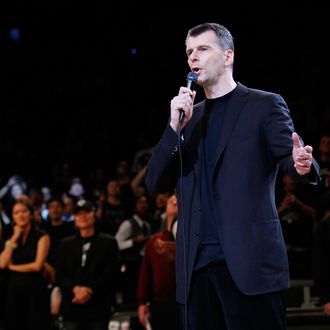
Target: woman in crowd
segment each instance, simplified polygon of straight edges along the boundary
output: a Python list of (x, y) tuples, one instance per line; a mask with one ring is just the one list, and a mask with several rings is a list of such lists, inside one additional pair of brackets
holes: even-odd
[(12, 216), (14, 224), (12, 236), (6, 242), (3, 250), (0, 256), (0, 269), (9, 269), (10, 273), (6, 293), (6, 322), (8, 326), (8, 330), (46, 330), (50, 328), (50, 314), (49, 297), (47, 289), (47, 284), (43, 276), (43, 273), (50, 244), (49, 236), (35, 227), (33, 217), (33, 209), (26, 200), (17, 200), (14, 204), (12, 210)]

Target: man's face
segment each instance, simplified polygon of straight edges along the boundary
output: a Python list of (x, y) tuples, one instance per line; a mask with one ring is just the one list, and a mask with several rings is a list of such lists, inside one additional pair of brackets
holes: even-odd
[(192, 71), (196, 72), (198, 75), (198, 84), (202, 86), (212, 85), (223, 75), (227, 68), (233, 64), (233, 59), (234, 55), (232, 50), (225, 51), (221, 49), (217, 36), (213, 31), (207, 31), (195, 37), (188, 37), (186, 44), (186, 52), (188, 60), (188, 64)]
[(61, 219), (63, 211), (63, 207), (61, 203), (57, 201), (53, 201), (49, 203), (48, 207), (49, 217), (54, 220)]
[(320, 152), (324, 154), (330, 154), (330, 136), (326, 136), (322, 137), (320, 141), (319, 148)]
[(91, 211), (79, 210), (75, 215), (75, 225), (77, 229), (88, 229), (93, 227), (94, 225), (95, 220), (94, 213), (95, 212)]

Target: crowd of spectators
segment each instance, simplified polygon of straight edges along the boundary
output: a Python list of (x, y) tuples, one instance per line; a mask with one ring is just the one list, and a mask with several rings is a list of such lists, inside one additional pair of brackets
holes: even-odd
[[(14, 173), (0, 188), (0, 321), (3, 329), (19, 329), (22, 322), (34, 329), (49, 323), (53, 327), (58, 326), (58, 320), (63, 317), (67, 329), (80, 329), (72, 326), (72, 322), (85, 320), (87, 314), (96, 316), (89, 322), (99, 321), (99, 329), (109, 322), (114, 312), (120, 310), (136, 310), (140, 323), (146, 328), (146, 320), (152, 317), (152, 309), (156, 319), (162, 323), (160, 308), (164, 307), (168, 314), (173, 315), (173, 304), (175, 300), (175, 271), (174, 267), (175, 249), (175, 225), (177, 210), (175, 192), (170, 191), (163, 194), (151, 195), (143, 184), (147, 160), (152, 148), (143, 155), (143, 162), (139, 164), (123, 159), (118, 160), (113, 171), (108, 171), (99, 167), (85, 177), (80, 177), (70, 170), (69, 164), (64, 164), (62, 171), (49, 186), (36, 186), (18, 173)], [(325, 297), (330, 294), (323, 289), (329, 287), (322, 274), (330, 268), (327, 252), (330, 240), (329, 230), (321, 230), (329, 220), (330, 180), (330, 136), (326, 134), (320, 138), (319, 145), (314, 147), (317, 160), (321, 166), (322, 184), (318, 187), (299, 185), (286, 175), (279, 173), (276, 194), (277, 208), (289, 257), (291, 279), (316, 279), (320, 296)], [(38, 311), (28, 309), (31, 291), (38, 291), (40, 295), (34, 295), (34, 306), (48, 307), (40, 320), (42, 309)], [(162, 280), (154, 293), (152, 285), (154, 273), (160, 270), (166, 272), (158, 275)], [(313, 252), (322, 263), (313, 263)], [(85, 304), (92, 312), (85, 313)], [(322, 303), (330, 303), (323, 298)], [(24, 299), (24, 304), (16, 304)], [(102, 311), (96, 312), (101, 305)], [(26, 215), (20, 217), (19, 212)], [(19, 312), (20, 318), (15, 317)]]

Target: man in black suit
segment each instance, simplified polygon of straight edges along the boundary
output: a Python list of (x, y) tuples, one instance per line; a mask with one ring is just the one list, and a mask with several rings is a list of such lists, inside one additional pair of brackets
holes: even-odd
[(119, 269), (119, 254), (117, 242), (112, 236), (95, 231), (95, 209), (93, 204), (89, 201), (82, 199), (77, 202), (74, 210), (75, 220), (75, 225), (78, 231), (77, 235), (71, 236), (64, 239), (60, 242), (56, 271), (58, 283), (60, 287), (62, 294), (61, 314), (63, 317), (66, 330), (107, 330), (113, 307), (113, 299), (118, 279)]
[(205, 23), (190, 29), (186, 39), (186, 52), (190, 69), (197, 75), (197, 84), (203, 87), (206, 99), (193, 106), (196, 92), (187, 87), (181, 87), (178, 95), (171, 100), (171, 115), (167, 126), (148, 163), (146, 175), (146, 185), (150, 191), (165, 192), (176, 186), (179, 203), (179, 213), (176, 254), (177, 300), (180, 304), (184, 329), (194, 330), (205, 329), (231, 329), (276, 330), (285, 329), (285, 311), (281, 291), (289, 287), (289, 273), (287, 256), (275, 203), (275, 180), (279, 168), (297, 180), (318, 184), (318, 166), (312, 156), (312, 147), (303, 145), (294, 128), (286, 103), (280, 95), (246, 87), (233, 79), (234, 47), (232, 35), (224, 26), (213, 23)]

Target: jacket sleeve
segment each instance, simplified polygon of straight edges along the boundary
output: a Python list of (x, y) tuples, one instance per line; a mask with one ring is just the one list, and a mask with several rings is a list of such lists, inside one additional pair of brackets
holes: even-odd
[(171, 190), (175, 187), (177, 179), (178, 174), (179, 154), (179, 137), (172, 128), (168, 125), (163, 134), (160, 140), (154, 149), (152, 154), (148, 162), (145, 180), (146, 185), (149, 191), (154, 192), (162, 193)]
[[(287, 104), (281, 96), (276, 94), (272, 94), (267, 100), (266, 108), (270, 110), (265, 112), (265, 116), (264, 135), (267, 141), (267, 145), (270, 147), (271, 155), (279, 164), (280, 169), (285, 173), (287, 173), (297, 181), (303, 183), (317, 184), (320, 182), (319, 171), (319, 166), (314, 158), (311, 171), (308, 176), (302, 176), (298, 174), (294, 166), (292, 155), (293, 142), (292, 139), (292, 134), (295, 130), (294, 126)], [(300, 138), (302, 145), (304, 145), (304, 141)]]
[(139, 276), (137, 290), (137, 301), (138, 305), (145, 304), (151, 301), (152, 299), (152, 268), (151, 270), (152, 264), (150, 258), (150, 250), (152, 246), (153, 238), (151, 238), (147, 243), (145, 249), (145, 254), (142, 260)]

